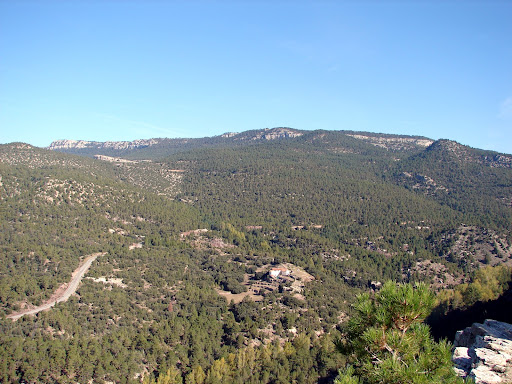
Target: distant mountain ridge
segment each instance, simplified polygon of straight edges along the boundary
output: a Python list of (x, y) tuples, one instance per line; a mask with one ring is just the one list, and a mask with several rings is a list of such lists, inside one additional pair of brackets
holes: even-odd
[[(152, 146), (167, 142), (172, 142), (185, 144), (191, 141), (195, 141), (199, 142), (205, 139), (179, 138), (175, 139), (159, 138), (154, 138), (150, 139), (140, 139), (132, 141), (108, 141), (104, 142), (80, 140), (65, 140), (67, 139), (53, 141), (47, 149), (54, 150), (87, 149), (93, 148), (98, 149), (130, 150)], [(225, 133), (216, 137), (224, 139), (245, 140), (272, 140), (302, 136), (303, 132), (288, 128), (275, 128), (271, 129), (266, 129), (258, 131), (249, 131), (241, 133), (231, 132)]]
[(70, 140), (65, 139), (61, 140), (57, 140), (52, 142), (48, 148), (48, 149), (53, 150), (79, 149), (92, 148), (107, 148), (119, 150), (131, 149), (135, 149), (143, 147), (147, 147), (152, 145), (157, 144), (160, 139), (148, 139), (146, 140), (142, 139), (131, 141), (115, 141), (99, 142), (95, 141), (75, 140)]
[(96, 155), (117, 156), (125, 156), (129, 158), (161, 158), (175, 153), (193, 149), (226, 146), (248, 145), (260, 142), (295, 139), (306, 137), (322, 138), (327, 134), (339, 137), (348, 137), (391, 151), (404, 151), (423, 149), (435, 141), (425, 137), (350, 131), (325, 131), (321, 130), (315, 131), (300, 130), (286, 127), (278, 127), (238, 132), (229, 132), (216, 136), (200, 138), (162, 138), (142, 139), (131, 141), (109, 141), (105, 142), (78, 140), (55, 140), (46, 149), (69, 153), (78, 154), (92, 157)]

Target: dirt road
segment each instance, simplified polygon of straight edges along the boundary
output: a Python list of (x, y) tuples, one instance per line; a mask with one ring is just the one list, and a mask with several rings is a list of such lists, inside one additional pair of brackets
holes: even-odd
[(20, 311), (8, 315), (5, 317), (16, 320), (25, 315), (32, 315), (42, 311), (47, 310), (54, 306), (59, 302), (64, 302), (68, 300), (71, 295), (75, 292), (82, 278), (96, 258), (105, 254), (106, 253), (96, 253), (86, 257), (82, 264), (73, 272), (71, 281), (69, 283), (65, 284), (58, 289), (56, 294), (51, 297), (51, 299), (37, 307)]

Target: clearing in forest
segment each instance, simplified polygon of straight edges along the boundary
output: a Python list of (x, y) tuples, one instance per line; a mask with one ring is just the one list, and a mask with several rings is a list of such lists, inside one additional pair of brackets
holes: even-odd
[(268, 264), (258, 268), (257, 272), (269, 272), (274, 269), (281, 269), (290, 271), (289, 275), (284, 275), (274, 278), (270, 277), (267, 273), (262, 279), (255, 279), (256, 274), (245, 274), (242, 285), (247, 286), (247, 291), (235, 294), (230, 292), (219, 289), (216, 290), (218, 294), (226, 298), (228, 302), (232, 301), (236, 304), (241, 302), (244, 298), (248, 296), (254, 301), (262, 301), (266, 294), (278, 290), (280, 285), (284, 285), (287, 291), (292, 292), (293, 296), (304, 301), (303, 291), (306, 283), (314, 280), (314, 277), (308, 273), (302, 268), (290, 263), (285, 263), (278, 266)]

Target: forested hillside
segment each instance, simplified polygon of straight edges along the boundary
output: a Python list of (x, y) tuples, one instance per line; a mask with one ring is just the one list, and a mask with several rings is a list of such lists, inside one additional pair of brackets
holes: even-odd
[[(335, 343), (352, 315), (356, 294), (377, 291), (386, 280), (405, 283), (425, 282), (448, 301), (441, 313), (459, 296), (457, 306), (495, 297), (481, 292), (480, 296), (468, 294), (484, 276), (499, 275), (499, 293), (510, 278), (510, 269), (482, 273), (480, 267), (512, 266), (512, 156), (477, 150), (449, 141), (433, 141), (426, 138), (353, 132), (303, 131), (281, 128), (198, 139), (159, 139), (146, 143), (116, 145), (59, 143), (64, 154), (19, 143), (0, 146), (0, 365), (0, 382), (163, 382), (208, 383), (231, 382), (278, 383), (312, 383), (332, 381), (349, 356), (335, 351)], [(85, 257), (100, 252), (73, 296), (50, 309), (12, 321), (9, 316), (53, 299), (56, 291), (63, 288)]]

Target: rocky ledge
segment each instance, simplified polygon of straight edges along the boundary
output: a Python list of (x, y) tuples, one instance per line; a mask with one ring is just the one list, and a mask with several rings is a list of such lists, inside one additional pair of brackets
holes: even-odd
[(112, 141), (102, 142), (79, 140), (57, 140), (52, 142), (48, 148), (48, 149), (53, 150), (86, 149), (88, 148), (101, 149), (128, 150), (133, 149), (142, 148), (158, 144), (161, 139), (139, 139), (141, 140), (127, 141)]
[(475, 323), (472, 326), (457, 332), (454, 343), (454, 349), (452, 359), (455, 365), (455, 369), (460, 376), (472, 378), (476, 384), (489, 384), (512, 383), (512, 325), (507, 323), (487, 319), (483, 324)]
[(354, 138), (365, 141), (375, 146), (390, 150), (397, 150), (412, 149), (417, 147), (421, 148), (425, 148), (429, 146), (435, 142), (431, 139), (415, 137), (393, 136), (385, 136), (377, 135), (377, 136), (356, 133), (352, 134), (348, 134), (346, 135)]

